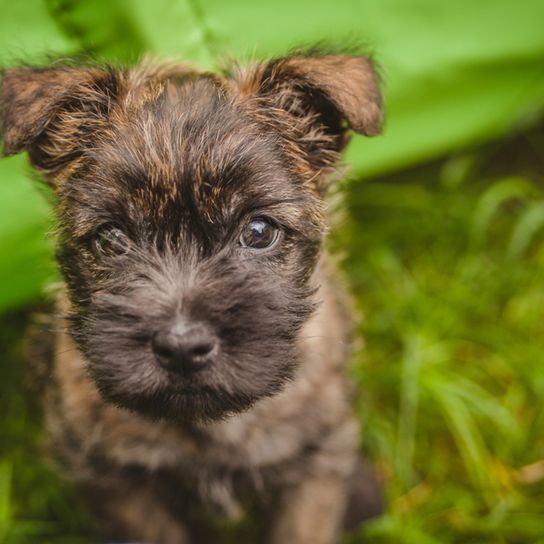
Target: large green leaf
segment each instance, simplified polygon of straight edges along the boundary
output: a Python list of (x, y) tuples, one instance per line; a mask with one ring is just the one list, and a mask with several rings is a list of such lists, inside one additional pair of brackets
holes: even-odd
[[(373, 139), (355, 138), (346, 157), (358, 177), (380, 174), (417, 163), (500, 135), (538, 117), (544, 105), (544, 1), (525, 0), (522, 5), (506, 0), (460, 0), (453, 2), (434, 0), (338, 0), (332, 3), (321, 0), (259, 2), (207, 0), (82, 0), (34, 0), (23, 2), (0, 0), (0, 61), (13, 64), (20, 58), (33, 59), (45, 52), (67, 53), (91, 52), (105, 59), (130, 61), (147, 52), (189, 59), (211, 69), (224, 57), (248, 58), (278, 55), (294, 46), (324, 40), (339, 44), (367, 43), (382, 66), (387, 116), (385, 136)], [(44, 245), (40, 241), (45, 211), (27, 185), (20, 185), (24, 175), (17, 162), (7, 167), (0, 163), (0, 216), (5, 227), (0, 232), (0, 285), (11, 285), (16, 277), (20, 286), (9, 295), (0, 290), (0, 308), (35, 294), (48, 273), (43, 266)], [(4, 198), (4, 190), (13, 198)]]

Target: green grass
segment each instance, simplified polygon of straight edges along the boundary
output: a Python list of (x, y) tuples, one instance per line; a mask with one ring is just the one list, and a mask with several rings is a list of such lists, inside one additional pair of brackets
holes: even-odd
[(361, 328), (366, 347), (357, 355), (353, 372), (361, 390), (358, 407), (365, 429), (365, 449), (380, 467), (387, 484), (388, 514), (361, 532), (373, 543), (544, 543), (544, 291), (544, 187), (542, 154), (544, 130), (539, 129), (483, 149), (392, 177), (347, 186), (348, 220), (335, 236), (335, 245), (350, 249), (345, 264), (364, 317)]
[[(399, 544), (455, 543), (532, 544), (544, 543), (544, 220), (544, 166), (540, 157), (544, 148), (544, 126), (490, 146), (386, 178), (342, 184), (347, 210), (332, 237), (332, 245), (345, 255), (344, 265), (364, 318), (359, 329), (366, 345), (355, 356), (352, 373), (361, 390), (356, 407), (365, 426), (364, 450), (376, 464), (387, 488), (388, 514), (360, 530), (350, 541)], [(44, 437), (36, 404), (24, 393), (20, 339), (28, 316), (21, 312), (3, 317), (0, 328), (0, 342), (3, 348), (0, 388), (0, 543), (91, 542), (84, 516), (78, 512), (70, 486), (56, 477), (41, 450)]]
[(80, 542), (89, 542), (89, 538), (77, 539), (89, 533), (84, 515), (77, 506), (77, 500), (67, 483), (58, 478), (50, 460), (44, 455), (46, 438), (42, 428), (39, 405), (34, 394), (35, 387), (24, 367), (24, 337), (30, 315), (27, 310), (5, 314), (0, 320), (0, 346), (2, 346), (0, 392), (0, 544), (26, 544), (35, 543), (76, 544)]

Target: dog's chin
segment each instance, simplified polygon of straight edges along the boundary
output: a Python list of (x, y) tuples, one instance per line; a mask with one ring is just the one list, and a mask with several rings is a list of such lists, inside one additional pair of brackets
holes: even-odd
[(182, 424), (203, 423), (226, 419), (230, 416), (248, 410), (261, 398), (268, 395), (248, 394), (232, 392), (204, 387), (197, 387), (189, 389), (173, 388), (166, 388), (157, 390), (152, 393), (129, 393), (116, 391), (102, 384), (97, 384), (102, 397), (108, 402), (154, 421), (163, 420)]

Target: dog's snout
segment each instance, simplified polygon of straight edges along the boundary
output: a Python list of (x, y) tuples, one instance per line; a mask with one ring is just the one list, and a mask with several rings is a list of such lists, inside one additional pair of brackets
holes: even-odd
[(218, 345), (217, 337), (204, 325), (194, 325), (190, 326), (177, 325), (155, 332), (151, 339), (152, 348), (158, 363), (164, 368), (175, 373), (190, 374), (202, 370), (210, 365), (214, 360)]

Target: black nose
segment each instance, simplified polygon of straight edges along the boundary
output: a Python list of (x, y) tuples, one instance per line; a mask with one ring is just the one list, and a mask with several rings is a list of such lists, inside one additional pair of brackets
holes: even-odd
[(202, 370), (212, 363), (216, 353), (218, 344), (216, 336), (205, 326), (199, 324), (190, 326), (178, 325), (156, 332), (151, 339), (152, 348), (157, 360), (162, 367), (173, 372), (189, 374)]

